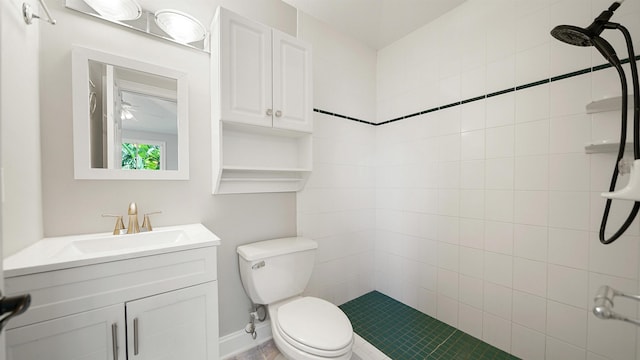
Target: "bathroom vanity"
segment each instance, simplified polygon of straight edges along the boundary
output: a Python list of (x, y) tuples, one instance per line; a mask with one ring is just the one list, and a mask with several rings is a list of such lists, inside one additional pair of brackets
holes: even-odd
[(19, 253), (4, 260), (5, 287), (8, 294), (31, 293), (32, 305), (28, 312), (11, 323), (6, 334), (7, 358), (12, 360), (43, 359), (53, 360), (74, 359), (205, 359), (218, 359), (217, 249), (220, 239), (200, 224), (159, 228), (152, 232), (119, 236), (100, 234), (44, 239)]

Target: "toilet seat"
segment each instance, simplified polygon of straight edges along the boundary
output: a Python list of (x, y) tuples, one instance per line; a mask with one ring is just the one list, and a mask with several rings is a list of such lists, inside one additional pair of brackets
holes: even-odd
[(335, 305), (322, 299), (311, 297), (302, 297), (284, 304), (277, 309), (276, 328), (279, 333), (287, 343), (301, 351), (323, 357), (337, 357), (351, 351), (353, 340), (353, 330), (350, 322), (344, 313)]

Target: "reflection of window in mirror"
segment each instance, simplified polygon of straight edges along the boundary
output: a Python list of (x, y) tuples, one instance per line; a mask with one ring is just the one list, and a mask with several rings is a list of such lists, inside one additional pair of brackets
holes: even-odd
[(166, 168), (165, 163), (165, 142), (143, 141), (138, 141), (126, 139), (122, 144), (122, 155), (121, 168), (128, 170), (134, 169), (149, 170), (161, 170)]

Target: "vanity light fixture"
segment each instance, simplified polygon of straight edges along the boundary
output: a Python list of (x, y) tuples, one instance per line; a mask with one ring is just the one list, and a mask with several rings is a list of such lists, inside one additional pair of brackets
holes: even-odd
[(83, 0), (101, 16), (111, 20), (122, 21), (137, 20), (142, 14), (142, 7), (134, 0)]
[(168, 9), (161, 10), (158, 10), (154, 15), (156, 24), (174, 40), (180, 43), (187, 44), (202, 40), (206, 37), (206, 31), (204, 27), (197, 19), (190, 15), (176, 10)]

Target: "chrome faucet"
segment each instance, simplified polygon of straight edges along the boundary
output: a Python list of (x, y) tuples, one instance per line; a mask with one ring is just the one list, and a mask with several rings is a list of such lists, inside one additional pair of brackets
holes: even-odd
[(140, 228), (137, 215), (138, 214), (137, 210), (137, 206), (135, 202), (131, 202), (129, 205), (128, 210), (129, 220), (127, 230), (127, 234), (139, 233), (140, 232)]

